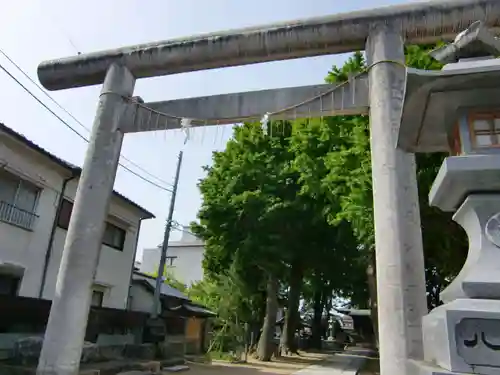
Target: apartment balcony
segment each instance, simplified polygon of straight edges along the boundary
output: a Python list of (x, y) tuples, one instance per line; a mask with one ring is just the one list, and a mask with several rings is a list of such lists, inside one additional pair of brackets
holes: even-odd
[(2, 221), (19, 227), (28, 230), (33, 230), (35, 222), (38, 217), (35, 213), (24, 210), (19, 208), (14, 205), (4, 201), (0, 201), (0, 221)]

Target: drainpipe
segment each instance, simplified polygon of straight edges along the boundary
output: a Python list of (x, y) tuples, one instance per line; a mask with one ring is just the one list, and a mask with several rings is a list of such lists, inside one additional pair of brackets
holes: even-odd
[(130, 276), (129, 285), (125, 309), (128, 310), (129, 308), (129, 303), (131, 295), (131, 290), (133, 278), (134, 269), (135, 265), (135, 260), (137, 252), (139, 238), (142, 221), (146, 218), (140, 218), (138, 223), (137, 232), (135, 243), (135, 248), (134, 253), (131, 270)]
[(38, 298), (42, 298), (46, 282), (47, 275), (49, 264), (50, 259), (53, 247), (53, 242), (57, 226), (59, 215), (60, 210), (64, 199), (64, 195), (68, 183), (79, 175), (78, 171), (73, 170), (71, 176), (64, 179), (58, 201), (56, 212), (52, 226), (46, 252), (44, 261), (42, 277), (41, 282)]

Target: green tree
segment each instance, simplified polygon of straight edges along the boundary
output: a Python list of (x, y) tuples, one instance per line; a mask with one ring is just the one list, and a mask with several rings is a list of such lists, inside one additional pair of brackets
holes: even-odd
[[(240, 304), (239, 321), (263, 322), (258, 351), (259, 359), (269, 360), (273, 350), (272, 340), (280, 291), (287, 291), (287, 305), (284, 334), (280, 345), (286, 349), (292, 348), (293, 336), (299, 318), (298, 307), (301, 296), (314, 307), (313, 326), (317, 340), (322, 314), (331, 307), (333, 296), (348, 298), (353, 306), (366, 307), (368, 300), (376, 323), (376, 287), (369, 123), (367, 116), (338, 116), (294, 122), (273, 121), (265, 132), (259, 124), (245, 124), (234, 129), (234, 134), (224, 151), (214, 153), (212, 166), (206, 168), (207, 176), (198, 184), (204, 201), (198, 215), (199, 223), (193, 225), (191, 230), (205, 241), (206, 251), (203, 265), (208, 278), (214, 281), (221, 277), (237, 277), (242, 297), (233, 303)], [(427, 194), (443, 158), (441, 154), (417, 155), (419, 187), (429, 301), (430, 307), (439, 303), (439, 291), (457, 272), (463, 262), (466, 246), (462, 230), (451, 221), (449, 215), (428, 206)], [(355, 52), (342, 67), (333, 67), (326, 78), (328, 83), (344, 82), (350, 75), (366, 70), (363, 54)], [(408, 46), (406, 50), (407, 65), (423, 69), (439, 69), (440, 65), (427, 54), (429, 46)], [(442, 236), (444, 229), (451, 235)]]
[[(338, 116), (326, 118), (298, 133), (292, 141), (296, 154), (295, 165), (304, 183), (303, 193), (325, 200), (324, 212), (333, 224), (343, 221), (349, 222), (359, 244), (358, 252), (354, 253), (367, 268), (368, 285), (371, 292), (372, 312), (376, 312), (375, 274), (374, 259), (374, 236), (369, 127), (369, 120), (367, 116)], [(449, 280), (455, 276), (463, 263), (467, 245), (461, 230), (451, 219), (449, 215), (429, 206), (427, 200), (428, 192), (443, 159), (444, 155), (440, 154), (424, 155), (418, 154), (417, 159), (421, 214), (429, 300), (429, 307), (434, 307), (439, 300), (439, 291)], [(333, 67), (326, 79), (330, 83), (343, 82), (351, 75), (364, 71), (367, 67), (362, 53), (354, 53), (342, 67)], [(410, 46), (405, 49), (407, 65), (422, 69), (441, 69), (440, 63), (432, 59), (427, 53), (432, 46)]]
[[(208, 275), (217, 275), (224, 274), (232, 263), (237, 270), (248, 268), (247, 275), (260, 276), (254, 281), (262, 282), (264, 277), (267, 293), (266, 313), (258, 351), (259, 359), (269, 360), (273, 352), (272, 339), (276, 320), (278, 291), (278, 282), (285, 269), (285, 265), (280, 254), (283, 249), (279, 234), (284, 228), (289, 207), (276, 191), (278, 180), (286, 181), (289, 173), (286, 167), (286, 149), (280, 138), (274, 137), (271, 142), (260, 127), (253, 124), (247, 124), (234, 130), (234, 138), (229, 141), (225, 151), (214, 153), (212, 166), (206, 168), (207, 176), (199, 185), (203, 200), (199, 215), (199, 225), (193, 225), (192, 230), (205, 241), (206, 246), (204, 267)], [(281, 185), (286, 188), (286, 184)]]
[(324, 203), (301, 192), (300, 174), (294, 166), (295, 153), (289, 142), (295, 129), (290, 122), (276, 121), (270, 124), (270, 128), (262, 131), (260, 124), (246, 124), (240, 128), (235, 128), (233, 139), (229, 141), (225, 151), (215, 153), (213, 166), (207, 169), (207, 177), (199, 183), (203, 201), (199, 214), (199, 224), (194, 224), (192, 230), (206, 242), (204, 267), (208, 275), (224, 274), (230, 264), (235, 265), (243, 280), (258, 285), (266, 291), (266, 312), (259, 343), (258, 358), (269, 360), (273, 351), (272, 339), (274, 335), (280, 285), (285, 285), (287, 305), (281, 345), (284, 350), (294, 351), (294, 335), (299, 319), (298, 311), (304, 274), (309, 269), (321, 263), (324, 253), (336, 254), (335, 247), (336, 241), (342, 241), (336, 228), (329, 223), (323, 212)]
[(214, 333), (209, 346), (208, 352), (212, 351), (221, 353), (229, 351), (237, 351), (243, 347), (244, 343), (244, 321), (251, 303), (246, 290), (246, 286), (241, 280), (235, 267), (231, 266), (227, 273), (208, 278), (193, 284), (188, 291), (188, 295), (190, 299), (208, 308), (217, 314), (212, 324)]
[[(164, 283), (182, 292), (186, 292), (188, 288), (187, 285), (182, 282), (176, 278), (172, 271), (167, 267), (165, 267), (164, 274), (163, 273)], [(157, 278), (158, 273), (156, 270), (156, 272), (149, 274), (151, 276)]]

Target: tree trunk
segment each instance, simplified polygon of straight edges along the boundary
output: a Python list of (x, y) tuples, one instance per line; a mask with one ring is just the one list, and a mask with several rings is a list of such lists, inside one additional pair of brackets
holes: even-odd
[(299, 261), (292, 265), (290, 278), (290, 282), (288, 296), (288, 303), (285, 315), (283, 330), (280, 340), (280, 352), (285, 354), (292, 353), (297, 354), (297, 342), (295, 339), (295, 333), (300, 320), (299, 308), (301, 288), (303, 279), (303, 269)]
[(374, 335), (374, 345), (378, 348), (379, 339), (378, 322), (377, 292), (376, 270), (375, 255), (373, 252), (369, 264), (366, 271), (369, 291), (370, 298), (370, 302), (371, 318), (373, 327)]
[(326, 301), (325, 309), (326, 313), (326, 329), (324, 333), (324, 338), (325, 340), (328, 339), (329, 333), (329, 325), (331, 317), (332, 303), (332, 298), (331, 294), (334, 292), (330, 291), (330, 295), (328, 297)]
[(321, 346), (322, 339), (321, 341), (322, 331), (322, 318), (324, 305), (322, 299), (322, 292), (323, 291), (319, 290), (314, 293), (314, 297), (313, 308), (314, 312), (312, 324), (312, 331), (311, 344), (312, 348), (320, 350), (322, 345)]
[(270, 276), (267, 285), (266, 312), (263, 326), (258, 345), (257, 354), (257, 358), (262, 361), (270, 361), (275, 348), (274, 341), (274, 336), (276, 324), (276, 319), (278, 307), (278, 281), (274, 276)]

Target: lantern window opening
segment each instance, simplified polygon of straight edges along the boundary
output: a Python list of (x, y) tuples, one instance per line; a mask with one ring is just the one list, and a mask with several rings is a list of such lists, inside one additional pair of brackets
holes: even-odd
[(471, 140), (473, 148), (500, 148), (500, 112), (493, 112), (489, 113), (474, 113), (469, 116), (469, 128)]

